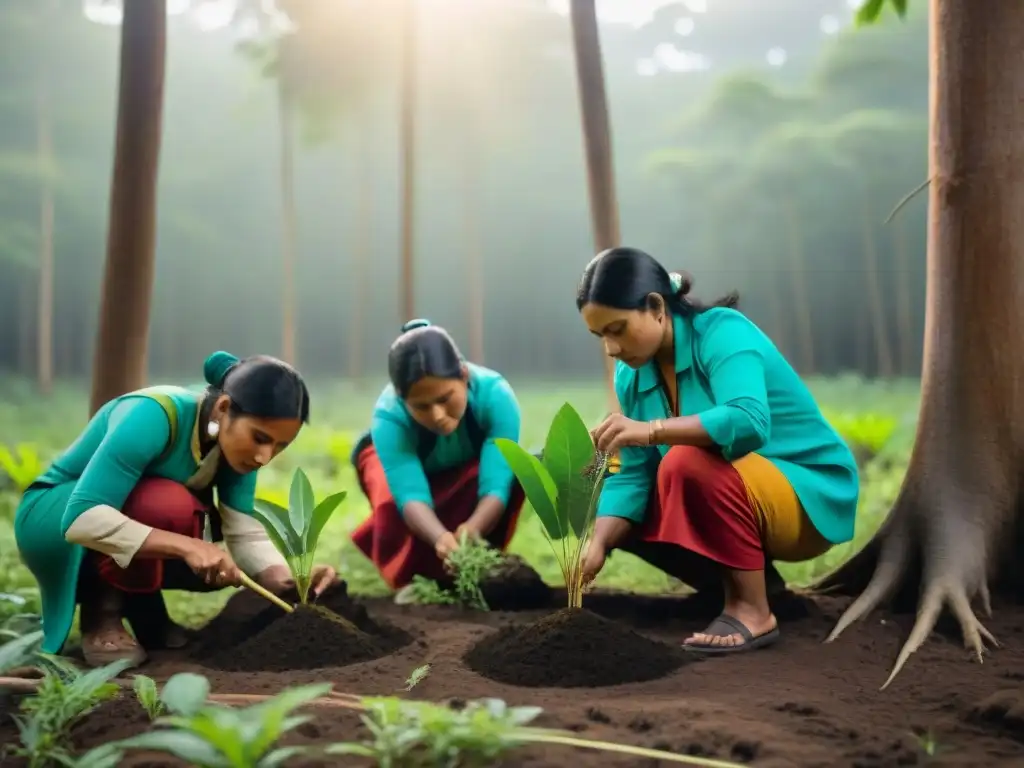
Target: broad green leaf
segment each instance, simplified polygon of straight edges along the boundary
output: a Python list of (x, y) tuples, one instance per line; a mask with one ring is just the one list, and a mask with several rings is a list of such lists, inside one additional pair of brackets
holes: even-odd
[(210, 683), (204, 676), (193, 673), (179, 673), (172, 676), (164, 686), (160, 698), (169, 711), (177, 715), (189, 717), (197, 713), (206, 703), (210, 690)]
[(0, 673), (6, 672), (16, 667), (24, 665), (31, 659), (34, 652), (42, 641), (43, 631), (35, 631), (0, 645)]
[(294, 556), (302, 553), (301, 528), (296, 530), (291, 527), (289, 516), (289, 511), (278, 505), (265, 499), (255, 499), (253, 515), (263, 526), (285, 556)]
[(578, 413), (569, 403), (565, 403), (558, 411), (550, 426), (543, 454), (543, 462), (555, 484), (557, 491), (556, 509), (562, 531), (568, 532), (571, 527), (578, 538), (583, 538), (589, 523), (589, 514), (593, 481), (587, 476), (586, 469), (594, 461), (595, 449), (590, 432)]
[(561, 538), (562, 534), (556, 510), (557, 488), (548, 471), (538, 459), (515, 442), (506, 438), (496, 438), (495, 443), (521, 485), (527, 498), (540, 519), (550, 538), (555, 539)]
[(897, 15), (901, 18), (905, 18), (907, 10), (907, 0), (865, 0), (859, 9), (856, 16), (856, 23), (859, 25), (867, 25), (876, 22), (887, 4), (891, 4)]
[(114, 743), (108, 743), (95, 748), (78, 757), (71, 759), (68, 763), (69, 768), (116, 768), (123, 762), (124, 752)]
[(306, 534), (305, 546), (307, 553), (313, 553), (317, 546), (319, 538), (326, 524), (336, 509), (347, 496), (347, 491), (341, 491), (325, 498), (318, 504), (312, 514)]
[(290, 747), (281, 747), (271, 752), (259, 760), (257, 768), (276, 768), (283, 765), (289, 760), (309, 752), (309, 748), (298, 746), (292, 746)]
[(121, 749), (134, 749), (161, 752), (173, 755), (191, 765), (200, 766), (218, 766), (227, 765), (217, 750), (200, 736), (183, 730), (159, 730), (145, 733), (113, 743), (111, 746)]
[(296, 468), (291, 483), (289, 499), (289, 517), (291, 528), (300, 541), (309, 527), (309, 523), (315, 507), (315, 500), (313, 490), (307, 475), (301, 468)]

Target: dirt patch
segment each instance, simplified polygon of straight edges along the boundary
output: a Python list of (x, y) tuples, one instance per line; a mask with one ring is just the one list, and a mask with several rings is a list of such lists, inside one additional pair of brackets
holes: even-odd
[[(230, 599), (222, 612), (197, 633), (193, 654), (207, 666), (216, 669), (241, 672), (270, 672), (344, 666), (386, 656), (413, 640), (407, 633), (390, 625), (372, 621), (364, 606), (348, 597), (346, 585), (342, 583), (320, 596), (315, 605), (298, 607), (289, 614), (248, 591), (241, 591)], [(286, 602), (297, 601), (297, 594), (284, 595)]]
[[(820, 597), (794, 619), (780, 618), (782, 637), (778, 644), (762, 651), (686, 664), (663, 677), (647, 682), (581, 690), (552, 687), (526, 688), (488, 680), (469, 668), (463, 659), (489, 633), (537, 622), (546, 614), (461, 611), (448, 607), (395, 606), (389, 598), (363, 602), (377, 625), (391, 624), (418, 639), (390, 655), (358, 664), (312, 670), (242, 673), (200, 668), (194, 656), (172, 651), (156, 652), (140, 671), (162, 681), (179, 670), (208, 674), (215, 693), (275, 693), (289, 685), (330, 681), (338, 691), (372, 695), (396, 695), (439, 701), (497, 696), (515, 705), (535, 705), (545, 709), (538, 724), (570, 730), (581, 736), (740, 762), (761, 768), (895, 768), (899, 766), (1012, 768), (1024, 765), (1024, 744), (1020, 739), (1020, 690), (1024, 675), (1024, 608), (999, 602), (986, 625), (1004, 645), (978, 665), (964, 652), (961, 638), (934, 633), (887, 690), (879, 691), (914, 618), (879, 611), (828, 646), (822, 643), (848, 600)], [(635, 598), (593, 592), (586, 596), (588, 610), (672, 646), (706, 625), (705, 607), (677, 597)], [(550, 746), (525, 748), (506, 755), (498, 766), (521, 768), (635, 768), (654, 764), (623, 755)], [(148, 728), (130, 694), (92, 714), (74, 733), (80, 750)], [(311, 708), (314, 719), (291, 736), (288, 743), (321, 745), (354, 739), (360, 731), (357, 712)], [(403, 690), (411, 670), (428, 662), (432, 672), (409, 693)], [(18, 739), (10, 722), (0, 724), (0, 744)], [(140, 756), (125, 764), (165, 765), (169, 762)], [(295, 768), (317, 763), (297, 760)]]
[(644, 637), (628, 627), (584, 609), (564, 608), (531, 624), (509, 626), (486, 637), (466, 655), (465, 660), (471, 669), (492, 680), (524, 687), (597, 687), (654, 680), (673, 671), (684, 663), (684, 652), (676, 647)]
[(506, 555), (500, 565), (481, 581), (480, 588), (491, 610), (506, 611), (534, 610), (548, 607), (551, 603), (553, 592), (536, 571), (517, 555)]

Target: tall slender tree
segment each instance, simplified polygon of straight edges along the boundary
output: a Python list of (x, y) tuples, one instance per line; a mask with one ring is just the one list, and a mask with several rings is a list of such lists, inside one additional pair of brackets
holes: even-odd
[(166, 0), (124, 3), (121, 31), (120, 70), (115, 154), (112, 178), (107, 249), (89, 408), (95, 413), (106, 401), (146, 384), (147, 350), (155, 255), (157, 184), (162, 125), (166, 47)]

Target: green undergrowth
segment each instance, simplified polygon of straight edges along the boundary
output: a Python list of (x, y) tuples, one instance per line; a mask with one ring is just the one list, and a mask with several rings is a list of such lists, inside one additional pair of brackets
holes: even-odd
[[(368, 510), (348, 458), (358, 433), (365, 428), (380, 385), (355, 387), (340, 382), (311, 387), (317, 413), (316, 422), (304, 428), (295, 444), (260, 474), (258, 495), (274, 503), (286, 500), (294, 470), (301, 466), (315, 487), (352, 489), (323, 530), (317, 558), (336, 566), (354, 594), (384, 596), (390, 591), (364, 557), (350, 544), (349, 533), (368, 516)], [(900, 485), (912, 439), (918, 394), (916, 382), (868, 382), (853, 376), (809, 382), (830, 421), (856, 448), (862, 464), (862, 487), (856, 540), (807, 563), (779, 565), (784, 576), (796, 584), (806, 583), (831, 569), (859, 548), (880, 524)], [(21, 462), (46, 464), (76, 437), (85, 421), (87, 388), (63, 384), (47, 399), (36, 398), (29, 387), (0, 378), (0, 442), (17, 455), (21, 445)], [(603, 387), (512, 380), (523, 411), (523, 446), (543, 446), (546, 430), (560, 406), (569, 401), (589, 424), (597, 423), (607, 410)], [(38, 598), (31, 578), (18, 559), (11, 522), (18, 498), (16, 480), (0, 471), (0, 617), (38, 610)], [(648, 593), (678, 591), (683, 586), (628, 553), (613, 553), (597, 581), (597, 586)], [(522, 557), (551, 585), (562, 582), (560, 567), (533, 512), (527, 509), (509, 551)], [(207, 595), (168, 594), (172, 616), (190, 626), (200, 624), (218, 611), (234, 590), (225, 590)]]

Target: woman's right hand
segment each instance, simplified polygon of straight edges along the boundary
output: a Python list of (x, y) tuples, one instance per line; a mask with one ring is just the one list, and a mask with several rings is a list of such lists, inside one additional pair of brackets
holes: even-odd
[(439, 559), (443, 561), (447, 560), (451, 553), (459, 548), (459, 544), (453, 533), (446, 532), (439, 537), (435, 543), (435, 552)]
[(185, 555), (184, 559), (189, 568), (207, 584), (218, 587), (241, 586), (241, 572), (228, 552), (215, 544), (201, 540), (195, 539)]

